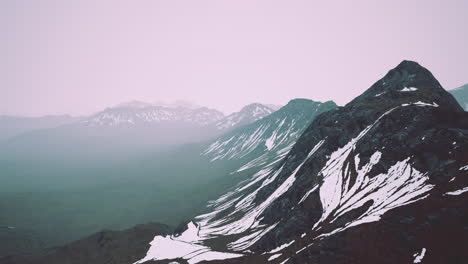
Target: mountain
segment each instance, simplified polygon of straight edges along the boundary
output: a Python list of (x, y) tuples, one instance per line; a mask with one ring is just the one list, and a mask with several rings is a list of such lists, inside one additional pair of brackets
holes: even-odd
[(85, 124), (89, 126), (130, 126), (154, 124), (169, 122), (173, 123), (178, 122), (191, 124), (199, 126), (204, 126), (220, 120), (225, 116), (222, 113), (216, 110), (203, 107), (194, 109), (181, 107), (175, 108), (156, 106), (151, 106), (147, 104), (138, 102), (133, 102), (131, 103), (121, 104), (120, 106), (112, 108), (108, 108), (82, 121)]
[(62, 115), (60, 116), (29, 117), (4, 116), (0, 116), (0, 141), (4, 141), (19, 135), (32, 131), (52, 128), (76, 122), (81, 119), (77, 117), (73, 117), (66, 115)]
[(465, 85), (460, 87), (449, 91), (455, 98), (458, 102), (464, 109), (466, 111), (468, 111), (468, 84)]
[[(328, 111), (337, 107), (335, 103), (331, 101), (323, 103), (305, 99), (294, 99), (277, 111), (249, 125), (235, 129), (226, 133), (209, 145), (202, 155), (209, 157), (211, 161), (228, 160), (235, 160), (249, 162), (238, 170), (244, 170), (251, 167), (265, 165), (266, 162), (276, 155), (281, 156), (287, 154), (305, 129), (319, 114)], [(258, 105), (250, 105), (248, 110), (263, 109)]]
[(252, 123), (265, 117), (275, 111), (268, 106), (257, 103), (253, 103), (248, 105), (244, 107), (238, 112), (233, 113), (220, 120), (215, 123), (215, 127), (219, 130), (226, 131), (238, 127)]
[(445, 91), (430, 72), (415, 62), (403, 61), (361, 95), (345, 106), (319, 115), (304, 132), (288, 154), (274, 166), (266, 166), (241, 184), (209, 204), (211, 211), (196, 218), (171, 236), (156, 236), (151, 242), (151, 247), (138, 263), (250, 263), (420, 263), (464, 263), (468, 255), (465, 249), (468, 235), (466, 227), (468, 199), (467, 175), (468, 157), (465, 151), (468, 147), (468, 116), (449, 93)]

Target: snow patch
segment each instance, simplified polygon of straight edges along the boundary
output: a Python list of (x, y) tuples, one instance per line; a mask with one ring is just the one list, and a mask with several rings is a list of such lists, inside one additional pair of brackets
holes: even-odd
[(413, 103), (407, 103), (400, 105), (404, 107), (406, 106), (415, 105), (420, 106), (424, 106), (439, 107), (439, 105), (437, 103), (433, 102), (432, 104), (420, 101)]
[(135, 264), (143, 263), (152, 260), (160, 260), (182, 258), (188, 261), (189, 264), (194, 264), (202, 261), (215, 260), (220, 260), (239, 257), (243, 255), (238, 254), (210, 251), (212, 250), (208, 247), (189, 242), (177, 240), (177, 238), (170, 236), (156, 236), (150, 243), (150, 248), (144, 258), (134, 263)]
[(278, 252), (283, 249), (286, 248), (295, 242), (294, 240), (292, 241), (291, 241), (276, 248), (268, 252), (269, 253), (274, 253)]
[(424, 257), (426, 252), (426, 248), (423, 248), (420, 253), (416, 253), (413, 255), (414, 259), (413, 263), (421, 263), (421, 262)]
[(414, 87), (406, 87), (401, 90), (399, 91), (402, 92), (408, 92), (417, 91), (418, 89)]
[(444, 195), (459, 195), (468, 191), (468, 187), (466, 187), (455, 191), (449, 192), (448, 192)]
[(268, 258), (268, 261), (271, 261), (281, 256), (281, 254), (275, 254), (271, 256)]

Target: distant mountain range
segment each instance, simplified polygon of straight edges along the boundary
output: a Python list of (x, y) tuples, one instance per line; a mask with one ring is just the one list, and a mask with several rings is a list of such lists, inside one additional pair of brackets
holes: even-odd
[(205, 108), (198, 108), (194, 109), (178, 107), (179, 108), (174, 108), (155, 106), (146, 106), (142, 107), (142, 105), (136, 106), (135, 105), (129, 106), (128, 105), (113, 108), (109, 108), (90, 117), (82, 121), (86, 125), (95, 127), (100, 126), (133, 126), (144, 125), (168, 122), (177, 122), (188, 123), (199, 126), (204, 126), (211, 124), (224, 118), (224, 115), (220, 112), (216, 110)]
[(108, 108), (82, 121), (84, 123), (90, 126), (128, 126), (169, 122), (179, 122), (188, 123), (199, 126), (214, 126), (217, 130), (224, 131), (230, 130), (240, 126), (247, 125), (268, 115), (275, 111), (273, 108), (259, 103), (250, 104), (244, 107), (239, 111), (226, 116), (220, 111), (203, 107), (198, 107), (184, 103), (170, 105), (166, 104), (162, 106), (149, 104), (144, 102), (132, 101), (134, 102), (124, 103), (112, 108)]
[[(222, 112), (204, 107), (193, 107), (189, 103), (177, 102), (171, 105), (162, 106), (136, 101), (132, 101), (108, 108), (89, 117), (75, 118), (66, 116), (62, 117), (27, 118), (5, 117), (0, 119), (0, 157), (9, 158), (27, 157), (32, 158), (36, 157), (52, 159), (58, 157), (74, 155), (78, 159), (94, 159), (100, 156), (106, 158), (117, 155), (142, 154), (149, 152), (156, 152), (180, 145), (208, 140), (239, 127), (247, 125), (272, 113), (274, 110), (264, 105), (256, 103), (245, 106), (238, 112), (225, 116)], [(49, 149), (46, 155), (42, 155), (44, 149)]]

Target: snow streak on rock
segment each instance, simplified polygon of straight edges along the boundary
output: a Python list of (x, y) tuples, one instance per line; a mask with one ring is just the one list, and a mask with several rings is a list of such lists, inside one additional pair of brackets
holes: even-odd
[(449, 192), (448, 192), (444, 195), (458, 195), (462, 194), (466, 192), (468, 192), (468, 187), (466, 187), (455, 191)]
[(426, 252), (426, 248), (423, 248), (420, 253), (418, 253), (414, 254), (414, 259), (413, 263), (421, 263), (421, 262), (424, 257)]
[[(239, 234), (248, 231), (251, 233), (257, 233), (256, 239), (265, 234), (265, 227), (261, 225), (259, 217), (274, 201), (288, 190), (295, 181), (297, 173), (302, 167), (307, 157), (280, 186), (266, 199), (261, 203), (257, 205), (253, 204), (253, 201), (259, 191), (266, 186), (274, 181), (283, 169), (283, 166), (275, 170), (275, 164), (270, 164), (270, 168), (259, 171), (254, 178), (253, 176), (249, 183), (244, 183), (233, 192), (220, 199), (216, 205), (213, 213), (205, 215), (199, 217), (201, 225), (200, 236), (206, 238), (214, 236)], [(245, 249), (256, 241), (251, 240), (247, 243), (242, 238), (230, 244), (229, 247), (233, 249)], [(225, 217), (217, 220), (213, 220), (217, 214), (226, 209), (230, 209), (232, 204), (235, 209)], [(258, 182), (263, 183), (256, 189), (250, 192), (243, 192)], [(308, 158), (322, 145), (324, 141), (320, 141), (310, 152)], [(228, 221), (240, 213), (244, 214), (235, 221)]]
[[(389, 210), (418, 200), (426, 197), (425, 194), (434, 187), (428, 183), (428, 177), (422, 173), (413, 168), (410, 163), (410, 158), (398, 162), (391, 167), (387, 173), (380, 174), (371, 178), (367, 175), (371, 170), (380, 160), (382, 156), (381, 152), (377, 151), (371, 156), (370, 161), (359, 169), (359, 159), (358, 155), (352, 157), (352, 152), (355, 148), (357, 142), (371, 130), (380, 120), (384, 116), (391, 112), (393, 109), (384, 114), (373, 124), (364, 129), (357, 137), (353, 139), (346, 145), (333, 153), (325, 166), (319, 174), (323, 176), (323, 182), (320, 188), (320, 195), (323, 211), (321, 218), (314, 226), (313, 230), (320, 230), (320, 223), (332, 223), (345, 214), (366, 204), (371, 203), (365, 212), (355, 219), (329, 233), (318, 236), (327, 236), (353, 226), (379, 220), (382, 215)], [(354, 159), (355, 163), (354, 169), (349, 161), (350, 157)]]
[[(296, 120), (289, 120), (283, 119), (272, 122), (266, 122), (257, 126), (246, 129), (238, 133), (235, 133), (229, 136), (220, 138), (209, 146), (202, 154), (211, 158), (211, 161), (221, 160), (240, 159), (245, 157), (254, 151), (262, 148), (270, 151), (289, 151), (299, 136), (299, 133), (306, 127), (302, 126), (296, 126)], [(285, 145), (289, 147), (285, 150), (284, 149)]]
[(418, 89), (414, 87), (406, 87), (401, 90), (399, 91), (403, 92), (406, 92), (417, 91)]
[(431, 105), (431, 103), (421, 102), (423, 101), (417, 101), (419, 102), (411, 103), (402, 104), (402, 106), (408, 106), (412, 105), (421, 106), (425, 106), (438, 107), (440, 106), (436, 103), (434, 101)]

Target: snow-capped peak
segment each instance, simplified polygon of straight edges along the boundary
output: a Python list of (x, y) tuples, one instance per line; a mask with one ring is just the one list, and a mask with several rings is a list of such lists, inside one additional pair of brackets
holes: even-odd
[(252, 123), (265, 117), (275, 111), (273, 109), (265, 105), (257, 103), (253, 103), (243, 107), (240, 111), (231, 114), (216, 123), (216, 128), (219, 130), (223, 130), (230, 129), (244, 125)]

